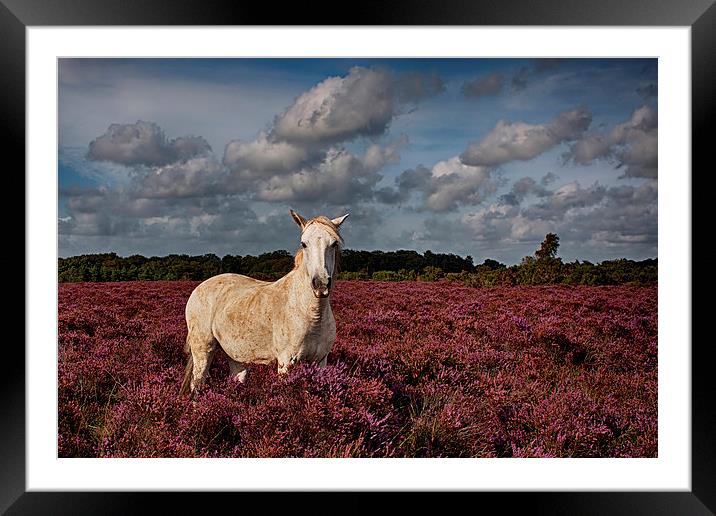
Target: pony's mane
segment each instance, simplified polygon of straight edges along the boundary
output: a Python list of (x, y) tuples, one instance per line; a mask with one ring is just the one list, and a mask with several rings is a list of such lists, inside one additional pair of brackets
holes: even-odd
[(299, 248), (296, 253), (294, 259), (294, 270), (299, 268), (302, 263), (303, 259), (303, 249)]
[[(321, 224), (329, 233), (332, 237), (336, 239), (339, 244), (337, 248), (334, 269), (336, 273), (340, 262), (341, 248), (344, 242), (340, 235), (338, 226), (333, 223), (328, 217), (322, 215), (313, 218), (308, 221), (303, 228), (303, 231), (312, 224)], [(299, 247), (294, 258), (294, 270), (298, 268), (302, 263), (303, 259), (303, 249)]]

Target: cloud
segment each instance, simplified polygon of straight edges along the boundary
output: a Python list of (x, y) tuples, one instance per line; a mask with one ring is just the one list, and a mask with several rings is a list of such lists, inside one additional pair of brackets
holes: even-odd
[(431, 169), (421, 166), (403, 171), (396, 179), (398, 196), (385, 195), (388, 201), (396, 199), (407, 201), (413, 193), (421, 193), (421, 202), (420, 208), (434, 212), (443, 212), (457, 209), (461, 205), (473, 205), (481, 203), (487, 197), (496, 191), (498, 183), (491, 177), (491, 170), (486, 167), (476, 167), (464, 165), (457, 156), (437, 163)]
[(383, 178), (378, 171), (385, 166), (399, 161), (398, 150), (408, 143), (405, 135), (385, 146), (369, 144), (362, 156), (343, 149), (339, 144), (361, 136), (370, 137), (384, 134), (393, 120), (407, 105), (435, 95), (444, 90), (444, 83), (436, 74), (408, 73), (396, 74), (384, 69), (353, 67), (345, 77), (329, 77), (301, 95), (280, 115), (275, 118), (273, 126), (252, 141), (233, 140), (225, 147), (223, 163), (231, 172), (232, 188), (252, 192), (254, 199), (271, 202), (319, 202), (344, 203), (353, 200), (377, 198), (384, 202), (397, 199), (397, 193), (386, 186), (376, 190), (377, 183)]
[(445, 84), (439, 75), (435, 73), (430, 73), (408, 72), (393, 77), (397, 94), (397, 100), (402, 103), (412, 103), (435, 96), (445, 91)]
[(323, 160), (317, 164), (287, 175), (275, 175), (265, 180), (259, 181), (255, 191), (255, 198), (262, 201), (279, 202), (291, 201), (325, 203), (336, 205), (357, 202), (361, 200), (371, 200), (375, 195), (375, 186), (383, 178), (378, 172), (387, 164), (399, 161), (398, 149), (407, 143), (407, 139), (402, 138), (383, 148), (376, 144), (370, 145), (362, 155), (356, 155), (344, 149), (332, 147), (327, 151)]
[(597, 159), (610, 156), (611, 152), (611, 144), (607, 136), (598, 134), (585, 136), (581, 139), (571, 146), (569, 157), (576, 163), (581, 164), (588, 164)]
[(67, 205), (67, 215), (58, 219), (61, 254), (114, 251), (123, 254), (141, 253), (146, 255), (175, 253), (179, 250), (192, 254), (254, 254), (276, 249), (295, 250), (299, 242), (299, 232), (288, 213), (288, 207), (298, 208), (304, 215), (324, 214), (334, 217), (350, 211), (352, 222), (345, 229), (344, 236), (351, 245), (375, 242), (376, 227), (383, 223), (383, 210), (377, 210), (365, 204), (350, 203), (330, 206), (320, 203), (282, 202), (275, 206), (254, 202), (236, 195), (211, 195), (195, 197), (166, 197), (138, 198), (134, 190), (113, 188), (74, 188), (64, 188), (60, 193)]
[(254, 141), (232, 140), (226, 145), (224, 153), (223, 162), (229, 169), (237, 171), (244, 170), (253, 171), (261, 174), (266, 173), (273, 173), (280, 174), (294, 171), (307, 162), (311, 154), (306, 148), (282, 141), (270, 141), (267, 134), (263, 132)]
[[(638, 186), (607, 187), (597, 183), (584, 188), (575, 180), (553, 190), (540, 192), (536, 202), (524, 205), (499, 201), (463, 215), (451, 222), (453, 229), (476, 241), (492, 242), (496, 247), (500, 244), (538, 243), (549, 232), (556, 232), (566, 247), (574, 246), (574, 254), (582, 255), (580, 245), (587, 244), (593, 246), (621, 246), (627, 250), (629, 244), (638, 243), (655, 253), (657, 237), (657, 186), (655, 181), (648, 181)], [(430, 237), (437, 238), (440, 227), (434, 220), (428, 226)], [(513, 186), (513, 191), (525, 186), (534, 187), (535, 183), (519, 180)]]
[(501, 91), (504, 85), (504, 76), (499, 73), (491, 73), (491, 74), (473, 79), (464, 83), (461, 88), (461, 91), (464, 96), (468, 98), (478, 98), (497, 94)]
[(572, 145), (569, 151), (565, 155), (565, 159), (581, 165), (587, 165), (597, 160), (609, 160), (614, 162), (618, 168), (624, 168), (624, 177), (638, 177), (655, 179), (658, 175), (658, 119), (656, 111), (647, 106), (642, 106), (634, 111), (628, 120), (613, 127), (610, 132), (587, 135)]
[[(529, 160), (564, 142), (577, 140), (591, 123), (592, 117), (590, 112), (583, 108), (575, 108), (562, 113), (548, 123), (535, 125), (522, 122), (499, 121), (493, 130), (481, 140), (470, 143), (461, 155), (436, 163), (431, 169), (421, 166), (403, 171), (396, 180), (397, 190), (383, 188), (376, 196), (378, 200), (387, 203), (404, 202), (410, 199), (413, 193), (423, 194), (420, 209), (436, 212), (452, 211), (464, 206), (480, 204), (497, 191), (499, 183), (493, 176), (495, 167), (517, 160)], [(544, 176), (539, 184), (533, 179), (525, 178), (514, 184), (511, 191), (501, 197), (503, 204), (518, 204), (528, 195), (546, 196), (548, 191), (545, 187), (555, 180), (553, 173)]]
[[(236, 196), (211, 195), (175, 197), (171, 196), (138, 197), (135, 189), (105, 188), (98, 189), (77, 188), (60, 192), (66, 200), (68, 215), (60, 220), (59, 231), (66, 241), (82, 236), (102, 237), (119, 239), (123, 246), (131, 246), (130, 239), (141, 240), (142, 246), (152, 239), (159, 241), (151, 244), (160, 247), (162, 240), (167, 247), (167, 252), (177, 252), (169, 247), (179, 242), (184, 246), (193, 240), (221, 245), (224, 238), (230, 246), (232, 237), (255, 235), (250, 227), (252, 223), (257, 224), (257, 217), (246, 201)], [(287, 214), (287, 227), (290, 221)]]
[(530, 177), (524, 177), (514, 182), (509, 192), (500, 197), (501, 203), (511, 205), (520, 205), (524, 199), (530, 196), (545, 197), (550, 195), (550, 191), (545, 187), (553, 182), (555, 177), (553, 173), (548, 173), (541, 179), (539, 183)]
[[(360, 153), (349, 151), (320, 134), (321, 128), (337, 131), (341, 138), (370, 133), (370, 128), (356, 126), (354, 132), (341, 130), (342, 119), (366, 102), (360, 95), (372, 95), (380, 82), (388, 80), (390, 117), (396, 116), (405, 104), (436, 94), (443, 87), (439, 77), (419, 74), (390, 75), (385, 72), (354, 69), (331, 97), (326, 120), (318, 119), (319, 138), (293, 142), (281, 138), (277, 127), (270, 128), (251, 140), (232, 140), (225, 146), (223, 158), (219, 161), (203, 138), (190, 136), (168, 140), (164, 132), (156, 123), (140, 121), (134, 124), (112, 124), (106, 132), (92, 141), (86, 154), (90, 162), (123, 169), (124, 180), (111, 183), (109, 187), (62, 189), (63, 215), (58, 221), (63, 246), (74, 249), (81, 238), (104, 239), (124, 249), (132, 248), (132, 239), (144, 242), (145, 249), (162, 247), (151, 239), (168, 239), (174, 244), (194, 249), (201, 242), (227, 250), (224, 240), (236, 239), (263, 245), (272, 234), (263, 216), (258, 216), (249, 206), (277, 204), (299, 206), (352, 206), (356, 210), (376, 197), (376, 186), (382, 178), (381, 169), (400, 160), (399, 151), (409, 142), (404, 135), (384, 145), (371, 143)], [(285, 242), (287, 235), (275, 233), (276, 238)]]
[(207, 196), (225, 193), (226, 175), (224, 169), (212, 155), (194, 158), (151, 169), (138, 170), (132, 178), (131, 187), (133, 196), (139, 198), (169, 198)]
[(529, 219), (534, 220), (561, 220), (568, 211), (573, 209), (589, 207), (601, 202), (606, 193), (606, 188), (596, 183), (590, 187), (582, 188), (578, 181), (573, 181), (551, 192), (541, 194), (542, 199), (530, 206), (522, 209), (522, 214)]
[(592, 114), (584, 108), (575, 108), (564, 112), (548, 123), (535, 125), (522, 122), (510, 122), (503, 120), (499, 121), (493, 130), (481, 140), (470, 143), (466, 150), (459, 157), (465, 165), (493, 167), (517, 160), (528, 161), (561, 143), (579, 138), (592, 122)]
[(516, 71), (511, 80), (511, 89), (514, 91), (521, 91), (527, 88), (529, 81), (534, 77), (545, 73), (554, 70), (559, 67), (563, 59), (557, 58), (543, 58), (541, 59), (537, 59), (533, 66), (522, 66)]
[(277, 140), (302, 145), (316, 145), (323, 146), (353, 139), (359, 136), (374, 137), (385, 133), (394, 117), (401, 113), (406, 103), (413, 102), (435, 95), (444, 90), (444, 86), (439, 77), (414, 74), (400, 76), (383, 69), (372, 69), (354, 66), (345, 77), (329, 77), (298, 97), (286, 111), (275, 119), (272, 136)]
[(88, 159), (99, 161), (105, 161), (128, 166), (142, 165), (147, 166), (160, 166), (211, 152), (211, 148), (204, 138), (196, 136), (189, 136), (181, 137), (168, 141), (162, 129), (157, 124), (140, 120), (133, 124), (111, 124), (106, 132), (92, 141), (87, 154)]

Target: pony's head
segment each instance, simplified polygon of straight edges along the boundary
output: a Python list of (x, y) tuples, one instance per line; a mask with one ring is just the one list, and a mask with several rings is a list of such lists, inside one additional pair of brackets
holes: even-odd
[(328, 297), (333, 283), (333, 277), (343, 240), (339, 233), (340, 226), (348, 216), (348, 214), (332, 219), (322, 216), (315, 217), (309, 220), (306, 219), (291, 209), (290, 214), (301, 229), (301, 245), (296, 256), (296, 267), (304, 263), (312, 291), (316, 297), (323, 298)]

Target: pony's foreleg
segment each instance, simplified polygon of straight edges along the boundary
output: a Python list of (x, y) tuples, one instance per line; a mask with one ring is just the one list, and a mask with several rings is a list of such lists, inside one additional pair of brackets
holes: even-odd
[(230, 373), (231, 377), (237, 381), (242, 384), (245, 383), (248, 371), (247, 367), (244, 363), (236, 361), (230, 359), (229, 364)]
[(216, 343), (214, 342), (210, 348), (204, 347), (196, 348), (192, 347), (191, 351), (193, 360), (193, 374), (191, 384), (191, 390), (192, 392), (204, 382), (208, 374), (211, 363), (216, 350)]
[(297, 362), (297, 358), (295, 355), (291, 355), (287, 352), (282, 352), (278, 357), (278, 374), (283, 375), (288, 373), (289, 368)]

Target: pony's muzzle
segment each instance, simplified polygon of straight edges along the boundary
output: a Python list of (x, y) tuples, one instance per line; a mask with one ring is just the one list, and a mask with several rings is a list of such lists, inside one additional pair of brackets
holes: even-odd
[(332, 282), (332, 278), (330, 276), (324, 279), (317, 277), (313, 277), (311, 282), (314, 295), (319, 298), (324, 298), (329, 296), (330, 290)]

